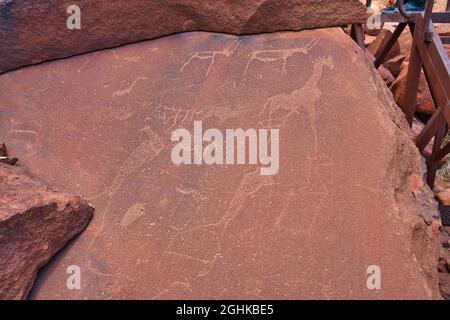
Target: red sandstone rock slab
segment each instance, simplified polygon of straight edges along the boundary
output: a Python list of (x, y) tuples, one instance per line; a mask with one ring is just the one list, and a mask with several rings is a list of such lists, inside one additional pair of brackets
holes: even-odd
[[(433, 196), (422, 180), (422, 162), (404, 118), (381, 79), (363, 52), (339, 28), (241, 37), (203, 33), (188, 33), (27, 68), (0, 76), (0, 131), (12, 154), (18, 154), (34, 173), (71, 192), (85, 194), (96, 207), (97, 213), (86, 232), (41, 275), (32, 297), (39, 299), (59, 298), (146, 298), (150, 299), (305, 298), (439, 298), (437, 271), (439, 241), (434, 218), (437, 212)], [(278, 128), (280, 135), (280, 165), (278, 175), (262, 176), (256, 165), (176, 165), (171, 162), (172, 131), (183, 127), (192, 132), (194, 122), (202, 119), (204, 129)], [(82, 290), (67, 290), (66, 284), (68, 265), (81, 266)], [(381, 290), (369, 290), (366, 284), (368, 267), (373, 265), (381, 267)]]
[(53, 191), (43, 184), (28, 175), (19, 167), (0, 164), (0, 299), (25, 299), (34, 282), (38, 269), (47, 263), (67, 242), (78, 234), (87, 226), (93, 215), (93, 209), (86, 200), (79, 197), (74, 197), (67, 194)]
[[(367, 16), (366, 9), (359, 0), (251, 0), (216, 0), (212, 1), (196, 0), (95, 0), (79, 0), (75, 3), (71, 0), (59, 0), (55, 1), (39, 0), (28, 1), (20, 0), (0, 0), (0, 73), (22, 66), (104, 48), (108, 48), (147, 39), (151, 39), (184, 31), (206, 31), (237, 34), (249, 34), (322, 27), (339, 26), (351, 23), (365, 22)], [(68, 30), (66, 21), (70, 15), (66, 13), (68, 7), (77, 4), (81, 12), (81, 30)]]

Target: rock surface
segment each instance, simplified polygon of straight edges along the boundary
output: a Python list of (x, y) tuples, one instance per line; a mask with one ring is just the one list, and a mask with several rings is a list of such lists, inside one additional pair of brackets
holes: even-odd
[(450, 190), (445, 190), (437, 193), (436, 196), (437, 200), (442, 204), (446, 206), (450, 206)]
[(183, 31), (206, 31), (237, 34), (249, 34), (323, 27), (338, 26), (350, 23), (365, 22), (367, 15), (365, 7), (357, 0), (252, 0), (216, 0), (212, 1), (196, 0), (112, 0), (80, 0), (76, 2), (81, 12), (81, 29), (67, 29), (67, 20), (71, 14), (66, 14), (67, 8), (75, 3), (71, 0), (48, 1), (44, 0), (0, 0), (0, 73), (22, 66), (104, 48), (108, 48), (147, 39), (151, 39)]
[[(238, 37), (197, 32), (182, 34), (31, 67), (0, 75), (0, 135), (35, 173), (72, 192), (85, 194), (98, 210), (94, 220), (80, 238), (41, 274), (32, 295), (36, 299), (61, 298), (237, 299), (364, 298), (439, 298), (437, 270), (439, 243), (436, 221), (436, 204), (430, 191), (423, 183), (423, 165), (401, 111), (397, 108), (390, 93), (366, 56), (340, 28)], [(202, 120), (204, 129), (280, 128), (280, 167), (277, 175), (262, 177), (256, 165), (174, 165), (171, 160), (171, 134), (176, 129), (185, 128), (192, 132), (195, 120)], [(68, 265), (81, 266), (82, 290), (66, 290), (66, 270)], [(373, 265), (381, 267), (382, 290), (368, 290), (367, 269)]]
[(395, 57), (386, 61), (383, 65), (389, 70), (394, 77), (398, 77), (400, 74), (403, 61), (405, 61), (407, 57), (403, 55), (399, 55)]
[[(431, 115), (436, 111), (433, 99), (426, 80), (424, 73), (422, 72), (420, 77), (417, 98), (416, 107), (415, 112), (428, 115)], [(395, 99), (397, 103), (400, 107), (404, 107), (404, 94), (406, 86), (408, 68), (409, 66), (409, 61), (404, 61), (401, 66), (401, 70), (399, 75), (392, 85), (391, 89)]]
[[(378, 69), (378, 72), (384, 81), (386, 85), (386, 86), (390, 87), (394, 82), (396, 80), (392, 73), (387, 68), (382, 65), (380, 65)], [(372, 63), (375, 61), (375, 57), (373, 55), (370, 51), (366, 50), (366, 53), (369, 59)]]
[[(372, 55), (377, 56), (379, 55), (386, 44), (392, 36), (392, 32), (386, 29), (381, 29), (374, 41), (369, 44), (367, 48), (367, 49)], [(400, 54), (400, 47), (398, 43), (397, 41), (389, 53), (386, 59), (388, 60)]]
[(88, 224), (93, 214), (93, 209), (84, 199), (53, 191), (39, 181), (31, 177), (19, 167), (0, 164), (0, 295), (0, 299), (22, 299), (26, 297), (30, 290), (35, 279), (38, 269), (44, 265), (71, 239), (81, 232)]

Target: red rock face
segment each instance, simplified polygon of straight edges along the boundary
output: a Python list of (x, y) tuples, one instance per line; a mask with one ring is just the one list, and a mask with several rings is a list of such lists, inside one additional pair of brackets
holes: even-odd
[(50, 2), (46, 0), (9, 0), (0, 2), (0, 73), (22, 66), (104, 48), (108, 48), (147, 39), (151, 39), (184, 31), (207, 31), (237, 34), (249, 34), (322, 27), (339, 26), (346, 24), (365, 22), (367, 16), (366, 9), (359, 0), (251, 0), (211, 0), (207, 1), (201, 0), (114, 0), (80, 0), (76, 2), (81, 11), (81, 30), (71, 30), (67, 29), (67, 8), (75, 3), (71, 0), (59, 0)]
[[(431, 192), (422, 182), (422, 164), (401, 111), (396, 107), (391, 95), (363, 52), (339, 28), (240, 37), (205, 33), (188, 33), (27, 68), (0, 76), (0, 131), (12, 154), (18, 155), (38, 175), (72, 192), (86, 195), (96, 208), (95, 218), (84, 234), (43, 272), (32, 298), (146, 298), (150, 299), (305, 298), (439, 298), (437, 281), (438, 237), (432, 226), (436, 209)], [(171, 160), (173, 129), (186, 128), (192, 132), (195, 120), (202, 120), (204, 129), (278, 128), (280, 133), (280, 167), (277, 175), (261, 176), (257, 165), (174, 165)], [(66, 285), (66, 267), (79, 264), (82, 278), (82, 290), (67, 290)], [(367, 269), (373, 265), (381, 267), (382, 290), (368, 290)]]
[(78, 234), (87, 226), (93, 215), (93, 209), (85, 199), (67, 194), (53, 191), (35, 179), (31, 177), (18, 167), (0, 164), (0, 296), (0, 300), (7, 299), (21, 299), (26, 298), (33, 285), (38, 269), (44, 265), (70, 240)]
[[(430, 115), (432, 115), (436, 110), (433, 99), (426, 80), (424, 73), (422, 71), (420, 78), (418, 90), (416, 107), (415, 112)], [(407, 75), (409, 65), (409, 61), (404, 61), (401, 65), (401, 71), (399, 75), (395, 81), (392, 85), (391, 89), (395, 99), (397, 103), (400, 107), (404, 107), (405, 91), (406, 87)]]

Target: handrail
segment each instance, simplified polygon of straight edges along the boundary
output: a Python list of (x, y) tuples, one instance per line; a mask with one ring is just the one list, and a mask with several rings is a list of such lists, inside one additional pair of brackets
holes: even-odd
[[(393, 34), (377, 56), (375, 62), (377, 68), (381, 65), (405, 28), (409, 25), (413, 35), (413, 39), (405, 91), (403, 111), (409, 124), (412, 125), (416, 105), (418, 86), (422, 68), (436, 108), (435, 112), (415, 140), (416, 145), (421, 154), (434, 135), (433, 153), (427, 159), (428, 173), (427, 180), (428, 186), (433, 187), (436, 172), (442, 157), (450, 153), (450, 143), (442, 148), (442, 137), (446, 123), (450, 126), (450, 60), (444, 48), (442, 40), (435, 28), (434, 22), (440, 22), (449, 23), (449, 13), (433, 13), (434, 0), (426, 0), (425, 11), (406, 11), (405, 0), (397, 0), (396, 3), (399, 13), (386, 13), (383, 21), (399, 22)], [(450, 0), (447, 3), (447, 10), (450, 6)]]
[(426, 10), (424, 16), (425, 21), (424, 30), (426, 32), (430, 23), (433, 10), (434, 4), (434, 0), (428, 0), (426, 6)]
[[(401, 15), (407, 19), (409, 20), (413, 17), (412, 13), (411, 13), (407, 11), (406, 10), (404, 6), (404, 0), (397, 0), (397, 6)], [(425, 25), (427, 26), (430, 20), (434, 4), (434, 0), (427, 0), (425, 14), (426, 21)], [(449, 0), (449, 4), (450, 2), (450, 0)]]

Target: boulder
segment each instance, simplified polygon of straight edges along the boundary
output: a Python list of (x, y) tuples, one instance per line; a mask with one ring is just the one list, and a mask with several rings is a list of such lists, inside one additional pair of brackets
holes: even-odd
[[(432, 115), (435, 111), (435, 105), (424, 74), (422, 70), (419, 82), (418, 92), (415, 112), (427, 115)], [(404, 106), (404, 94), (406, 86), (407, 76), (409, 64), (409, 61), (404, 61), (402, 64), (400, 74), (392, 85), (391, 90), (398, 105), (403, 108)]]
[(408, 61), (411, 52), (412, 42), (412, 36), (411, 31), (407, 25), (405, 29), (402, 33), (399, 38), (397, 42), (399, 44), (400, 50), (400, 55), (406, 55)]
[[(252, 0), (216, 0), (212, 1), (196, 0), (115, 0), (80, 0), (75, 2), (71, 0), (0, 0), (0, 73), (26, 65), (87, 52), (104, 48), (109, 48), (138, 41), (155, 38), (184, 31), (208, 31), (235, 34), (250, 34), (289, 30), (337, 26), (353, 23), (364, 23), (368, 16), (364, 5), (358, 0)], [(79, 7), (81, 20), (80, 29), (69, 29), (77, 26), (76, 19), (77, 9), (70, 7), (75, 4)]]
[(388, 60), (383, 63), (384, 67), (390, 71), (392, 75), (396, 78), (398, 77), (401, 71), (401, 67), (404, 60), (405, 62), (406, 56), (402, 55), (399, 55), (395, 57)]
[[(365, 34), (365, 46), (367, 47), (373, 42), (376, 40), (376, 36), (372, 36), (368, 34)], [(380, 29), (375, 29), (378, 30)]]
[[(440, 297), (437, 276), (439, 245), (437, 209), (432, 193), (423, 181), (424, 167), (403, 115), (364, 52), (339, 28), (238, 36), (197, 32), (180, 34), (13, 71), (0, 76), (0, 132), (14, 153), (36, 173), (73, 193), (85, 194), (97, 209), (94, 220), (76, 243), (65, 251), (41, 273), (31, 297), (37, 299), (135, 299), (357, 299), (428, 299)], [(172, 159), (173, 150), (186, 152), (192, 162), (192, 145), (179, 148), (173, 137), (182, 132), (191, 134), (200, 120), (204, 133), (208, 128), (224, 134), (227, 129), (279, 130), (279, 139), (273, 137), (271, 146), (279, 146), (279, 169), (271, 175), (262, 175), (259, 164), (181, 164)], [(66, 290), (66, 270), (69, 265), (79, 265), (82, 281), (80, 290)], [(381, 291), (374, 288), (371, 276), (376, 276), (381, 275)]]
[(22, 299), (26, 298), (33, 284), (39, 269), (44, 265), (70, 240), (82, 231), (88, 224), (93, 214), (93, 208), (85, 199), (67, 194), (53, 191), (41, 182), (32, 177), (19, 167), (0, 164), (0, 299)]
[[(390, 87), (395, 81), (396, 79), (388, 69), (382, 65), (380, 65), (378, 69), (377, 68), (378, 72), (384, 81), (386, 85), (386, 86)], [(366, 53), (368, 57), (372, 63), (375, 61), (375, 58), (370, 51), (366, 50)]]
[[(385, 29), (381, 29), (377, 36), (375, 40), (368, 45), (367, 50), (375, 56), (378, 56), (381, 52), (392, 35), (392, 31)], [(386, 59), (390, 59), (400, 54), (400, 48), (398, 43), (397, 41), (389, 53)]]
[(390, 87), (395, 81), (396, 80), (395, 78), (389, 70), (382, 65), (380, 65), (378, 69), (378, 71), (383, 79), (386, 85), (386, 86)]
[(436, 198), (440, 203), (446, 206), (450, 206), (450, 190), (446, 189), (448, 190), (444, 190), (437, 193)]

